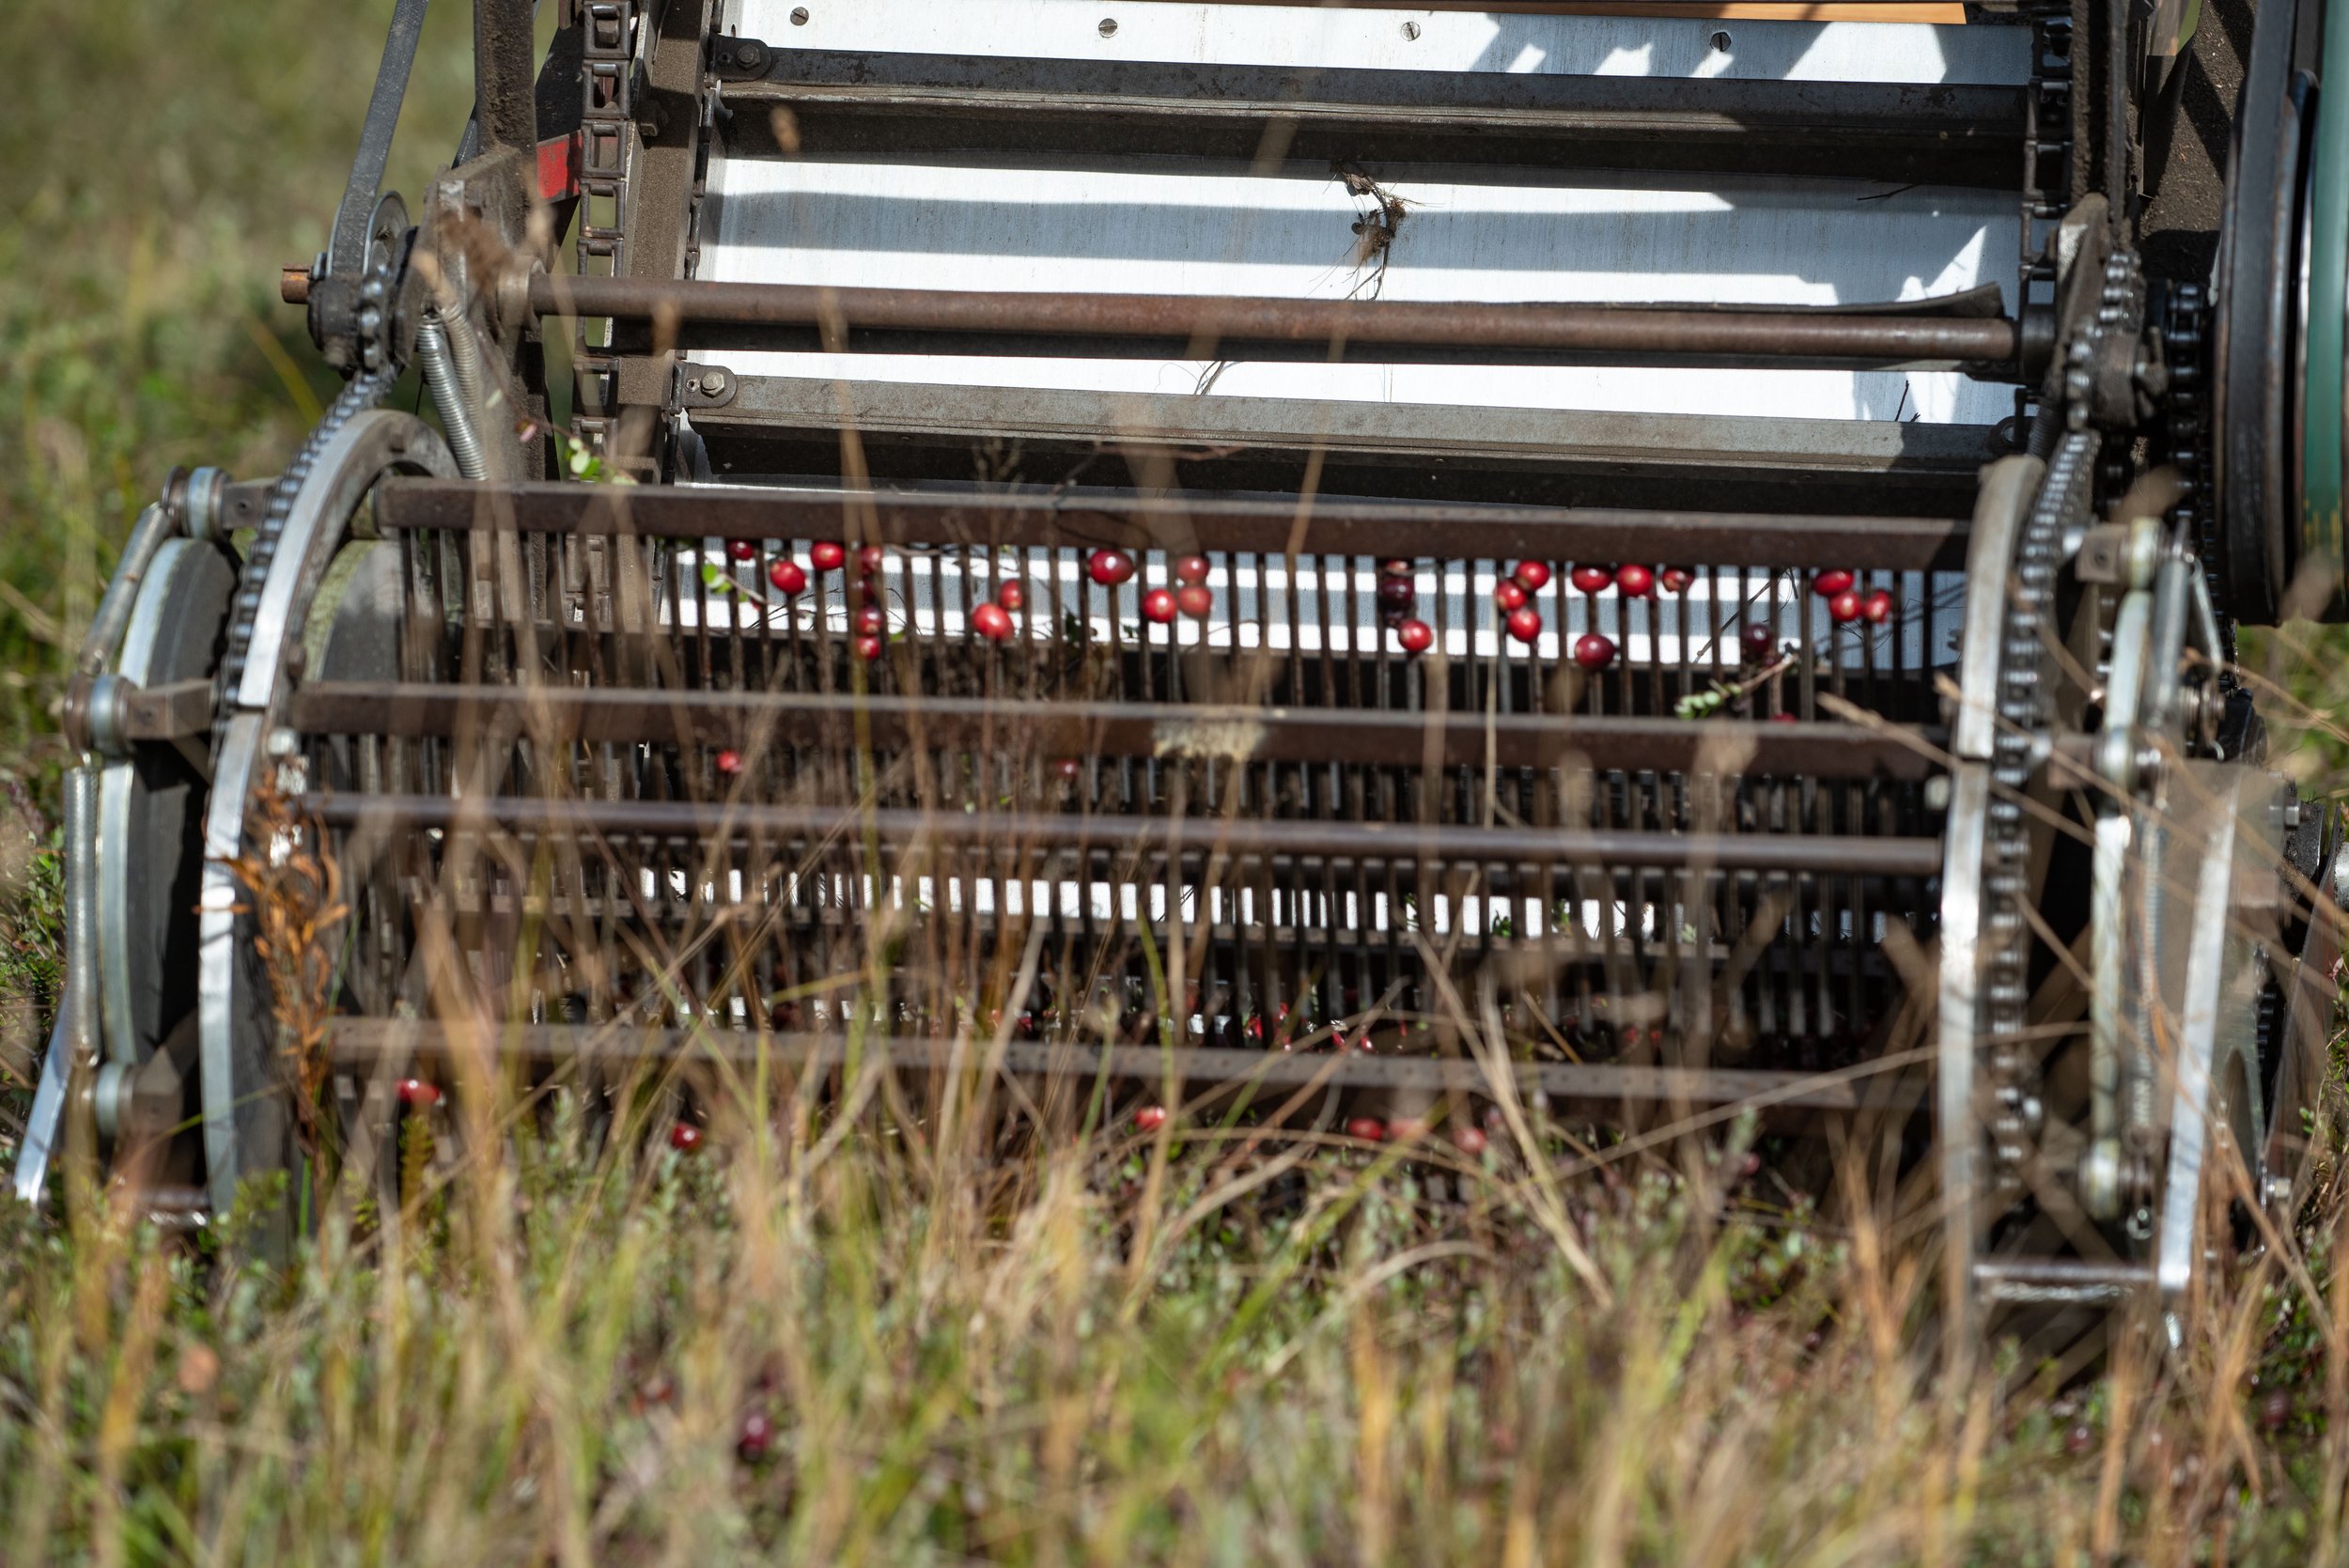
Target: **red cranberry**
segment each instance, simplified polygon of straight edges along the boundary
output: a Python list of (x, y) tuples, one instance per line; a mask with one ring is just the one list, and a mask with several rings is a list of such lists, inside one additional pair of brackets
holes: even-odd
[(1377, 600), (1383, 605), (1394, 609), (1408, 609), (1416, 601), (1416, 583), (1412, 578), (1406, 576), (1391, 576), (1380, 579), (1377, 592)]
[(1551, 582), (1552, 572), (1548, 565), (1539, 560), (1528, 559), (1517, 563), (1510, 576), (1529, 594), (1537, 593)]
[(1771, 715), (1769, 722), (1782, 723), (1796, 723), (1800, 722), (1799, 717), (1792, 712), (1781, 711)]
[(1406, 619), (1396, 629), (1398, 640), (1407, 653), (1416, 655), (1423, 653), (1432, 645), (1434, 635), (1431, 628), (1424, 622), (1417, 619)]
[(886, 630), (887, 624), (886, 613), (879, 605), (867, 603), (855, 612), (852, 622), (854, 629), (859, 635), (879, 636)]
[(1382, 562), (1380, 568), (1382, 575), (1389, 577), (1410, 577), (1415, 575), (1416, 567), (1412, 560), (1404, 558), (1391, 558)]
[(1582, 635), (1577, 642), (1574, 648), (1574, 657), (1577, 663), (1586, 670), (1598, 671), (1608, 668), (1615, 660), (1616, 648), (1612, 642), (1602, 634), (1594, 632)]
[(1615, 574), (1615, 585), (1621, 594), (1629, 598), (1646, 598), (1652, 596), (1656, 582), (1656, 575), (1650, 567), (1636, 563), (1622, 566)]
[(1607, 589), (1615, 581), (1611, 568), (1594, 565), (1576, 566), (1569, 580), (1577, 590), (1588, 594), (1597, 594)]
[(1823, 598), (1830, 598), (1853, 588), (1855, 578), (1849, 570), (1828, 569), (1816, 573), (1812, 583), (1812, 592)]
[(1775, 629), (1770, 622), (1758, 620), (1748, 623), (1741, 634), (1742, 645), (1748, 658), (1757, 661), (1767, 658), (1775, 651), (1777, 641)]
[(869, 544), (860, 547), (857, 552), (857, 563), (860, 576), (870, 577), (879, 574), (885, 563), (885, 553), (882, 547)]
[(879, 635), (864, 635), (856, 637), (853, 644), (854, 651), (861, 660), (870, 662), (879, 660), (882, 656), (885, 646), (884, 640)]
[(1152, 588), (1143, 595), (1141, 605), (1142, 614), (1146, 620), (1162, 625), (1173, 622), (1176, 617), (1178, 611), (1174, 595), (1164, 588)]
[(845, 545), (835, 541), (818, 541), (809, 547), (809, 560), (817, 572), (829, 571), (840, 567), (848, 558)]
[(2276, 1389), (2267, 1394), (2262, 1405), (2260, 1421), (2263, 1428), (2270, 1432), (2279, 1431), (2289, 1423), (2293, 1413), (2293, 1402), (2289, 1393), (2282, 1389)]
[(1487, 1147), (1487, 1138), (1484, 1131), (1471, 1124), (1463, 1124), (1454, 1127), (1451, 1135), (1454, 1145), (1463, 1153), (1471, 1157), (1480, 1156)]
[(1543, 629), (1543, 622), (1538, 613), (1529, 607), (1517, 609), (1509, 613), (1506, 619), (1507, 629), (1511, 637), (1521, 643), (1530, 644), (1538, 641)]
[(443, 1094), (435, 1084), (420, 1079), (411, 1078), (400, 1081), (397, 1088), (397, 1095), (401, 1103), (413, 1109), (426, 1109), (440, 1103)]
[(1173, 564), (1173, 574), (1178, 582), (1190, 584), (1205, 584), (1210, 574), (1210, 564), (1205, 556), (1193, 554), (1177, 558)]
[(1128, 581), (1134, 575), (1135, 566), (1132, 557), (1121, 550), (1102, 549), (1093, 551), (1088, 560), (1088, 572), (1094, 582), (1105, 586), (1116, 586)]
[(1668, 567), (1663, 568), (1658, 577), (1659, 582), (1667, 593), (1676, 595), (1686, 592), (1695, 580), (1695, 573), (1689, 568), (1679, 567)]
[(1870, 592), (1861, 602), (1860, 611), (1862, 618), (1871, 624), (1880, 625), (1888, 622), (1892, 615), (1894, 605), (1892, 596), (1887, 591), (1881, 589)]
[(782, 558), (772, 563), (768, 573), (770, 582), (778, 591), (786, 595), (795, 595), (806, 587), (807, 574), (798, 563), (788, 558)]
[(1385, 1125), (1375, 1117), (1357, 1117), (1348, 1120), (1345, 1127), (1348, 1136), (1370, 1142), (1384, 1141), (1387, 1130)]
[(1014, 622), (1008, 611), (999, 604), (983, 603), (973, 608), (970, 617), (972, 629), (985, 638), (998, 643), (1008, 641), (1014, 634)]
[(742, 772), (743, 761), (739, 751), (729, 748), (719, 751), (715, 760), (717, 769), (722, 775), (736, 776)]
[(1007, 580), (1000, 583), (995, 598), (995, 602), (1003, 610), (1008, 612), (1019, 612), (1024, 607), (1024, 584), (1017, 580)]
[(745, 539), (736, 539), (729, 542), (728, 549), (731, 558), (738, 562), (747, 562), (756, 559), (758, 552), (758, 547), (755, 541)]
[(1848, 587), (1828, 597), (1828, 607), (1831, 619), (1837, 624), (1843, 624), (1858, 619), (1861, 613), (1861, 597)]
[(689, 1152), (698, 1147), (704, 1137), (703, 1130), (697, 1126), (690, 1122), (680, 1121), (673, 1125), (669, 1137), (669, 1141), (673, 1149), (682, 1152)]
[(1082, 777), (1082, 765), (1081, 759), (1070, 757), (1055, 759), (1053, 766), (1057, 777), (1066, 782), (1077, 782)]
[(1133, 1123), (1138, 1131), (1147, 1133), (1154, 1132), (1166, 1124), (1169, 1119), (1169, 1112), (1165, 1107), (1154, 1104), (1138, 1108), (1133, 1114)]
[(1175, 591), (1176, 605), (1181, 613), (1194, 619), (1206, 619), (1212, 612), (1214, 601), (1213, 592), (1203, 584), (1187, 583)]
[(1524, 608), (1528, 602), (1527, 591), (1515, 579), (1502, 579), (1497, 585), (1494, 592), (1494, 600), (1504, 613), (1512, 613)]
[(745, 1463), (756, 1463), (767, 1455), (773, 1442), (774, 1429), (772, 1421), (763, 1413), (754, 1412), (744, 1417), (738, 1435), (737, 1450), (739, 1457)]

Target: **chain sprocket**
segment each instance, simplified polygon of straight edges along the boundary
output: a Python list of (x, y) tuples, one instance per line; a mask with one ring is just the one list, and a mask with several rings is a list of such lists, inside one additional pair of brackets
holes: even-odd
[(2003, 627), (1997, 693), (1999, 724), (1993, 753), (1994, 791), (1986, 811), (1982, 874), (1984, 946), (1983, 1021), (1990, 1046), (1984, 1056), (1994, 1182), (2001, 1191), (2015, 1192), (2022, 1184), (2040, 1101), (2040, 1054), (2027, 1037), (2032, 945), (2027, 924), (2031, 846), (2024, 796), (2051, 746), (2060, 633), (2053, 626), (2060, 576), (2070, 543), (2091, 520), (2104, 436), (2090, 418), (2090, 377), (2103, 340), (2115, 334), (2138, 334), (2143, 318), (2145, 291), (2135, 256), (2123, 251), (2108, 259), (2096, 316), (2073, 340), (2064, 429), (2049, 456), (2046, 476), (2018, 537)]
[(397, 380), (401, 367), (391, 320), (396, 257), (387, 255), (362, 283), (359, 318), (361, 367), (332, 403), (277, 481), (245, 553), (230, 613), (225, 648), (218, 671), (213, 749), (220, 749), (248, 663), (268, 581), (295, 500), (325, 448), (353, 417), (380, 403)]

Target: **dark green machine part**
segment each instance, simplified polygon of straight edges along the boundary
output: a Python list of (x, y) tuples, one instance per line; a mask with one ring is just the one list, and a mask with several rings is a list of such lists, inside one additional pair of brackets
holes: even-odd
[(2325, 619), (2349, 619), (2349, 592), (2344, 592), (2341, 503), (2343, 430), (2344, 270), (2349, 267), (2349, 6), (2330, 0), (2326, 5), (2308, 157), (2307, 236), (2303, 247), (2304, 301), (2299, 531), (2300, 566), (2287, 598), (2287, 608), (2305, 597), (2312, 613), (2322, 599)]
[(2263, 626), (2292, 617), (2349, 621), (2342, 520), (2344, 313), (2349, 293), (2349, 5), (2340, 0), (2269, 0), (2257, 8), (2245, 58), (2216, 279), (2217, 317), (2212, 346), (2216, 522), (2210, 551), (2224, 607), (2242, 622)]

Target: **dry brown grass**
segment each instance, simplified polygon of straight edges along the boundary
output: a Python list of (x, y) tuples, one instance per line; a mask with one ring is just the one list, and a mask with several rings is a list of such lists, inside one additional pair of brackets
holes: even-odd
[[(1925, 1246), (1884, 1194), (1787, 1148), (1746, 1176), (1741, 1140), (1677, 1145), (1558, 1188), (1532, 1179), (1555, 1133), (1533, 1120), (1474, 1166), (1360, 1147), (1232, 1144), (1179, 1121), (1157, 1139), (1049, 1131), (996, 1146), (994, 1119), (939, 1138), (935, 1105), (762, 1091), (712, 1094), (712, 1139), (691, 1155), (668, 1150), (669, 1088), (641, 1083), (607, 1129), (564, 1090), (521, 1104), (482, 1090), (406, 1135), (398, 1204), (346, 1192), (313, 1242), (282, 1269), (240, 1254), (237, 1218), (194, 1246), (82, 1189), (56, 1220), (0, 1202), (0, 1561), (883, 1560), (1688, 1563), (2338, 1561), (2349, 1461), (2349, 1208), (2337, 1165), (2320, 1170), (2288, 1248), (2230, 1262), (2189, 1313), (2182, 1350), (2132, 1325), (2097, 1376), (2061, 1387), (2009, 1359), (1959, 1387), (1938, 1380)], [(42, 716), (122, 524), (175, 461), (211, 460), (265, 473), (306, 424), (319, 388), (267, 290), (274, 264), (314, 249), (339, 183), (374, 48), (372, 26), (280, 0), (210, 7), (14, 0), (0, 16), (21, 98), (0, 132), (0, 768), (37, 779), (53, 763)], [(53, 984), (55, 879), (32, 811), (0, 821), (0, 1028), (31, 1032)], [(2333, 645), (2294, 636), (2254, 655), (2322, 736), (2349, 700)], [(442, 8), (412, 116), (460, 120), (462, 8)], [(2311, 743), (2303, 776), (2322, 784), (2340, 749)]]

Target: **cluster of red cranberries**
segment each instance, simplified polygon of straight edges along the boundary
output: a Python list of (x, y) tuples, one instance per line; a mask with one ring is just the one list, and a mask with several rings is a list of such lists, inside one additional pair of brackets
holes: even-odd
[[(1578, 591), (1594, 597), (1611, 589), (1626, 598), (1651, 598), (1658, 593), (1681, 595), (1696, 581), (1693, 568), (1628, 563), (1618, 567), (1584, 563), (1570, 569), (1569, 582)], [(1493, 597), (1509, 636), (1528, 646), (1538, 642), (1545, 627), (1534, 598), (1552, 582), (1552, 567), (1539, 560), (1519, 560), (1496, 585)], [(1411, 614), (1416, 599), (1414, 562), (1399, 559), (1382, 562), (1378, 596), (1382, 613), (1407, 653), (1419, 654), (1433, 644), (1433, 630)], [(1594, 672), (1610, 667), (1617, 656), (1616, 644), (1607, 636), (1593, 630), (1577, 639), (1571, 651), (1578, 665)]]
[[(1162, 587), (1147, 590), (1142, 597), (1141, 607), (1143, 617), (1154, 624), (1164, 625), (1173, 623), (1178, 615), (1205, 621), (1213, 608), (1213, 594), (1206, 584), (1212, 567), (1206, 557), (1194, 554), (1177, 558), (1171, 568), (1178, 585), (1172, 590)], [(1105, 551), (1096, 552), (1095, 560), (1109, 554), (1127, 561), (1122, 551)], [(1131, 565), (1128, 559), (1125, 570), (1130, 576)]]
[(1826, 600), (1830, 618), (1839, 625), (1861, 620), (1874, 626), (1890, 622), (1895, 602), (1890, 592), (1880, 589), (1861, 594), (1853, 572), (1838, 568), (1819, 571), (1812, 580), (1812, 590)]
[(1433, 629), (1415, 615), (1417, 588), (1415, 562), (1401, 558), (1382, 561), (1376, 596), (1384, 624), (1394, 632), (1405, 652), (1415, 656), (1427, 650), (1434, 644)]
[[(809, 566), (817, 575), (845, 567), (853, 556), (856, 573), (852, 595), (855, 604), (850, 619), (851, 645), (858, 657), (867, 661), (879, 660), (886, 647), (887, 615), (880, 603), (877, 581), (886, 560), (885, 552), (879, 545), (864, 545), (852, 551), (841, 541), (817, 541), (808, 548)], [(773, 561), (766, 573), (770, 585), (780, 594), (792, 597), (804, 590), (810, 580), (809, 570), (786, 554)], [(728, 552), (738, 563), (756, 560), (759, 547), (754, 540), (731, 540)], [(732, 768), (721, 757), (721, 772), (739, 772), (739, 758)]]
[(1002, 643), (1010, 641), (1018, 632), (1014, 615), (1025, 608), (1025, 584), (1018, 579), (1007, 579), (999, 583), (993, 599), (974, 607), (970, 615), (971, 629), (988, 641)]

